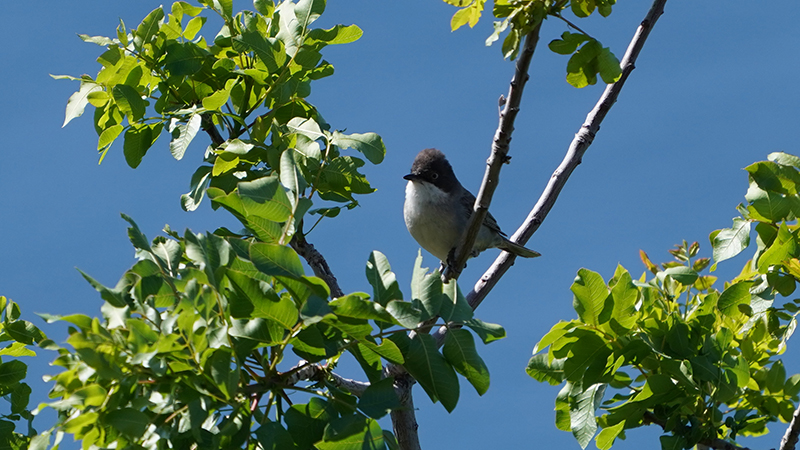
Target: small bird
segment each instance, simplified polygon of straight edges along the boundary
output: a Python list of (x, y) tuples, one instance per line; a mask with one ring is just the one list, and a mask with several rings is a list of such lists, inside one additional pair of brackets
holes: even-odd
[[(466, 228), (473, 211), (475, 196), (461, 185), (445, 155), (437, 149), (430, 148), (421, 151), (414, 160), (410, 173), (403, 178), (408, 180), (405, 191), (404, 218), (409, 232), (420, 245), (444, 264), (448, 263)], [(488, 212), (483, 222), (470, 255), (474, 257), (488, 248), (499, 248), (524, 258), (539, 257), (539, 253), (510, 241), (500, 229), (494, 217)]]

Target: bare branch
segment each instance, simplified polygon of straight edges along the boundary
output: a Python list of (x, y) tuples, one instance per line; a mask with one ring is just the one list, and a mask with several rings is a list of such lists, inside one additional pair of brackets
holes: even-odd
[(499, 175), (502, 164), (508, 162), (509, 145), (514, 127), (514, 122), (519, 110), (524, 87), (529, 77), (528, 71), (535, 48), (538, 41), (541, 22), (526, 36), (524, 46), (517, 61), (514, 75), (510, 83), (509, 93), (501, 112), (498, 128), (493, 139), (492, 148), (483, 180), (475, 202), (474, 209), (467, 227), (453, 256), (453, 260), (445, 269), (442, 276), (444, 282), (458, 277), (469, 256), (480, 229), (486, 216), (495, 190), (499, 182)]
[(800, 404), (799, 404), (793, 415), (792, 419), (784, 435), (781, 440), (779, 450), (794, 450), (798, 441), (798, 437), (800, 434)]
[(413, 378), (408, 373), (395, 375), (395, 380), (394, 384), (395, 390), (398, 394), (401, 406), (399, 409), (392, 410), (390, 414), (394, 433), (398, 441), (399, 447), (404, 450), (421, 450), (418, 434), (418, 424), (415, 418), (415, 412), (413, 403), (412, 390), (414, 382)]
[(311, 364), (301, 360), (300, 364), (289, 371), (298, 369), (285, 380), (286, 384), (292, 386), (303, 380), (320, 381), (328, 377), (333, 384), (359, 398), (370, 385), (369, 383), (359, 381), (345, 378), (329, 370), (325, 367), (319, 364)]
[[(572, 172), (581, 162), (583, 155), (591, 144), (603, 120), (616, 100), (629, 75), (635, 67), (635, 62), (651, 30), (662, 13), (667, 0), (655, 0), (645, 18), (641, 23), (628, 47), (621, 63), (622, 73), (618, 81), (607, 86), (599, 100), (574, 138), (562, 162), (552, 175), (549, 182), (538, 201), (523, 224), (511, 237), (512, 241), (524, 245), (542, 223), (557, 199), (559, 194)], [(502, 252), (495, 261), (479, 280), (467, 297), (468, 302), (474, 309), (478, 306), (507, 270), (512, 266), (516, 256), (507, 252)]]
[(328, 286), (331, 292), (332, 299), (344, 296), (343, 292), (339, 286), (336, 278), (332, 272), (325, 259), (320, 252), (316, 250), (314, 246), (306, 241), (305, 236), (298, 231), (293, 237), (290, 243), (291, 247), (302, 257), (303, 257), (312, 269), (317, 277), (321, 278)]

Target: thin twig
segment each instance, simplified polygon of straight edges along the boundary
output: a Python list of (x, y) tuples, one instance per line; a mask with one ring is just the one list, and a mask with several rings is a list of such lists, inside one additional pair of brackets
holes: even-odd
[(563, 21), (570, 27), (574, 29), (584, 35), (592, 39), (596, 40), (590, 35), (586, 32), (570, 21), (564, 17), (563, 17), (560, 13), (555, 15), (555, 16)]
[(445, 283), (451, 279), (456, 279), (465, 265), (487, 213), (495, 190), (499, 182), (499, 176), (502, 165), (508, 162), (509, 145), (514, 127), (514, 122), (519, 110), (524, 87), (529, 77), (528, 70), (538, 40), (541, 23), (539, 23), (526, 35), (524, 46), (517, 61), (514, 75), (510, 83), (509, 92), (500, 116), (499, 124), (493, 139), (491, 152), (487, 162), (486, 171), (474, 205), (474, 209), (466, 229), (454, 253), (452, 264), (447, 266), (442, 274), (442, 278)]
[[(511, 237), (512, 241), (524, 245), (539, 227), (556, 201), (561, 190), (575, 168), (580, 164), (583, 155), (591, 144), (603, 120), (616, 100), (629, 75), (635, 67), (635, 62), (650, 32), (663, 11), (666, 0), (655, 0), (645, 18), (641, 23), (628, 47), (621, 63), (622, 74), (618, 81), (607, 86), (599, 100), (574, 138), (562, 162), (552, 175), (549, 182), (538, 201), (523, 224)], [(516, 256), (507, 252), (502, 252), (491, 266), (481, 277), (466, 298), (471, 307), (476, 308), (514, 262)]]
[(794, 450), (798, 441), (798, 437), (800, 434), (800, 404), (799, 404), (793, 415), (792, 419), (784, 435), (781, 440), (779, 450)]

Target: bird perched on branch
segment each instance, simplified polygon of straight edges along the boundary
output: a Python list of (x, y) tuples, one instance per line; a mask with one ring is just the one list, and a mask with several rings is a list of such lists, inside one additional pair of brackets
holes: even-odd
[[(426, 250), (447, 265), (467, 226), (472, 213), (475, 201), (475, 196), (462, 186), (442, 151), (433, 148), (423, 150), (416, 156), (409, 174), (403, 177), (408, 181), (405, 192), (404, 217), (407, 228), (414, 239)], [(500, 229), (494, 217), (487, 212), (470, 254), (472, 258), (488, 248), (498, 248), (525, 258), (538, 257), (539, 253), (510, 241)]]

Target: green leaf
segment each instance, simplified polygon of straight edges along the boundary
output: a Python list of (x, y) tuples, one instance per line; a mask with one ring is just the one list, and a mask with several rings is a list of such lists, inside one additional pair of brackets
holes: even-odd
[(367, 280), (373, 288), (373, 300), (379, 304), (385, 306), (392, 300), (402, 300), (403, 296), (395, 275), (392, 271), (387, 258), (380, 251), (373, 251), (370, 256), (366, 265), (366, 274)]
[(128, 407), (112, 411), (105, 416), (105, 422), (124, 434), (133, 437), (141, 437), (151, 422), (151, 419), (144, 413), (136, 409)]
[(292, 210), (290, 202), (281, 184), (277, 175), (263, 177), (252, 181), (240, 182), (238, 185), (238, 193), (241, 199), (244, 214), (247, 216), (254, 215), (277, 222), (282, 222), (287, 220), (291, 216)]
[(157, 34), (160, 26), (163, 22), (164, 16), (164, 10), (160, 7), (154, 10), (147, 15), (133, 33), (134, 43), (135, 48), (141, 50), (144, 44), (149, 43), (152, 38)]
[(582, 46), (570, 59), (567, 65), (567, 82), (577, 88), (582, 88), (596, 83), (597, 65), (597, 59), (602, 51), (601, 45), (595, 40), (591, 39)]
[(639, 314), (636, 308), (636, 302), (639, 296), (639, 291), (633, 283), (631, 275), (625, 270), (612, 288), (611, 293), (613, 300), (613, 308), (611, 317), (612, 325), (616, 325), (620, 327), (625, 331), (630, 330), (635, 324), (638, 318)]
[(474, 331), (482, 340), (484, 344), (486, 344), (506, 337), (506, 331), (501, 325), (484, 322), (475, 318), (464, 321), (464, 325)]
[(206, 192), (207, 185), (210, 181), (213, 168), (202, 164), (195, 172), (192, 176), (190, 184), (191, 188), (190, 192), (181, 196), (181, 206), (186, 211), (195, 211), (199, 206)]
[(253, 243), (250, 247), (250, 259), (258, 270), (270, 276), (281, 276), (297, 279), (303, 277), (304, 271), (298, 255), (293, 249), (284, 245), (264, 243)]
[(663, 435), (659, 437), (661, 445), (661, 450), (681, 450), (687, 448), (692, 446), (689, 445), (684, 437), (677, 435)]
[(580, 44), (590, 39), (589, 37), (581, 33), (577, 33), (563, 32), (560, 39), (552, 40), (548, 45), (550, 50), (558, 54), (565, 55), (569, 55), (575, 52)]
[(277, 450), (294, 449), (295, 445), (291, 435), (280, 423), (272, 422), (267, 419), (255, 432), (256, 437), (259, 443), (264, 450)]
[(275, 6), (272, 0), (254, 0), (253, 4), (256, 11), (265, 16), (271, 18), (274, 12)]
[(227, 266), (233, 256), (231, 247), (226, 240), (208, 231), (205, 235), (201, 234), (194, 234), (187, 229), (184, 235), (184, 240), (186, 248), (186, 256), (195, 263), (202, 268), (208, 279), (212, 285), (217, 286), (217, 270), (221, 267)]
[(611, 52), (609, 48), (603, 48), (597, 58), (597, 65), (599, 74), (605, 83), (610, 84), (619, 80), (621, 76), (621, 70), (620, 63), (616, 56)]
[[(101, 298), (110, 304), (116, 307), (123, 307), (127, 306), (127, 300), (129, 296), (128, 292), (131, 286), (130, 280), (126, 277), (121, 278), (115, 288), (111, 289), (103, 285), (79, 269), (78, 270), (82, 276), (101, 294)], [(47, 316), (56, 318), (59, 316)]]
[(313, 141), (315, 141), (325, 136), (317, 122), (310, 118), (296, 117), (288, 121), (287, 127), (293, 132), (307, 137)]
[(352, 415), (337, 419), (330, 423), (325, 432), (323, 441), (314, 446), (320, 450), (343, 450), (386, 449), (383, 434), (380, 426), (377, 421), (358, 415)]
[(579, 270), (574, 282), (570, 288), (574, 295), (573, 306), (582, 322), (591, 325), (598, 325), (601, 323), (600, 316), (605, 304), (606, 299), (609, 294), (608, 289), (603, 279), (598, 273), (583, 268)]
[(269, 346), (278, 344), (283, 341), (285, 329), (282, 325), (272, 320), (259, 318), (251, 319), (235, 319), (231, 321), (231, 326), (227, 334), (233, 337), (249, 339)]
[(378, 420), (390, 411), (394, 409), (399, 408), (401, 404), (394, 388), (393, 378), (385, 378), (370, 384), (358, 400), (358, 408), (368, 416)]
[(99, 137), (97, 149), (102, 151), (111, 145), (121, 133), (124, 128), (122, 125), (117, 124), (109, 127), (102, 131)]
[(334, 131), (332, 141), (333, 144), (343, 149), (352, 148), (360, 152), (373, 164), (380, 164), (384, 159), (386, 152), (386, 148), (380, 136), (375, 133), (369, 133), (361, 134), (355, 133), (346, 135), (338, 131)]
[(159, 122), (154, 124), (134, 124), (125, 132), (123, 149), (126, 161), (131, 168), (136, 168), (140, 164), (142, 159), (150, 147), (152, 146), (159, 136), (163, 127), (163, 123)]
[(772, 243), (759, 257), (757, 263), (757, 267), (760, 273), (766, 273), (771, 266), (780, 264), (785, 261), (798, 256), (797, 240), (795, 235), (788, 229), (785, 223), (781, 223), (779, 227), (777, 236)]
[(564, 364), (564, 359), (554, 359), (552, 363), (548, 362), (549, 358), (547, 354), (537, 354), (530, 359), (526, 368), (526, 373), (533, 378), (541, 382), (546, 382), (553, 386), (561, 384), (564, 380), (564, 372), (563, 368)]
[[(572, 0), (570, 3), (573, 13), (578, 17), (587, 17), (594, 11), (595, 7), (595, 0)], [(585, 448), (586, 444), (581, 447)]]
[(286, 412), (284, 418), (288, 430), (296, 444), (301, 448), (309, 448), (322, 439), (326, 425), (339, 416), (333, 407), (326, 401), (317, 397), (312, 397), (307, 404), (296, 404), (290, 407)]
[(0, 386), (10, 387), (21, 381), (26, 377), (27, 371), (27, 365), (21, 361), (17, 360), (12, 360), (0, 364)]
[(147, 103), (142, 97), (137, 90), (130, 86), (122, 84), (118, 84), (113, 87), (111, 92), (115, 102), (120, 111), (126, 115), (130, 123), (138, 122), (144, 115)]
[(65, 119), (62, 125), (62, 128), (66, 126), (72, 119), (79, 117), (83, 114), (85, 107), (89, 101), (88, 96), (94, 92), (103, 91), (102, 87), (90, 79), (82, 79), (79, 90), (71, 95), (68, 101), (65, 115)]
[(325, 9), (326, 0), (298, 0), (298, 1), (294, 9), (295, 16), (303, 28), (307, 27), (321, 15)]
[(241, 37), (235, 37), (232, 41), (240, 43), (248, 49), (254, 52), (261, 62), (266, 66), (270, 73), (276, 73), (279, 68), (283, 66), (286, 60), (286, 53), (282, 47), (280, 41), (274, 38), (266, 38), (257, 32), (253, 31), (244, 32)]
[(17, 320), (7, 324), (5, 330), (11, 338), (18, 342), (30, 345), (31, 344), (42, 341), (46, 336), (34, 325), (31, 322), (23, 320)]
[(625, 425), (625, 421), (621, 421), (615, 425), (603, 428), (597, 436), (596, 439), (596, 444), (599, 450), (609, 450), (612, 446), (617, 437), (623, 430)]
[(10, 410), (12, 414), (19, 414), (23, 412), (27, 409), (30, 397), (32, 391), (29, 385), (25, 383), (21, 383), (12, 390), (10, 397)]
[(597, 431), (597, 424), (595, 416), (595, 411), (601, 404), (606, 385), (604, 384), (594, 384), (588, 388), (578, 392), (570, 403), (570, 426), (573, 434), (581, 448), (586, 448)]
[[(593, 331), (582, 329), (573, 329), (567, 336), (578, 343), (569, 347), (569, 354), (564, 363), (564, 371), (566, 379), (578, 385), (592, 385), (602, 378), (609, 363), (608, 358), (612, 352), (609, 343)], [(560, 354), (555, 357), (562, 357)]]
[(452, 365), (454, 369), (468, 380), (473, 386), (479, 395), (483, 395), (488, 390), (490, 380), (488, 368), (480, 357), (475, 347), (475, 343), (471, 333), (464, 329), (450, 329), (445, 336), (445, 341), (442, 353), (446, 360)]
[(782, 152), (773, 152), (768, 155), (768, 160), (784, 166), (791, 166), (797, 169), (800, 169), (800, 157)]
[(194, 40), (195, 37), (205, 23), (207, 18), (205, 17), (194, 17), (188, 22), (183, 32), (183, 38), (190, 40)]
[(362, 36), (363, 32), (358, 26), (354, 25), (344, 26), (346, 25), (335, 25), (333, 28), (325, 30), (326, 29), (314, 29), (309, 32), (306, 39), (306, 44), (317, 42), (323, 42), (327, 44), (344, 44), (351, 43), (357, 40)]
[(458, 287), (456, 280), (451, 280), (442, 287), (441, 306), (438, 314), (447, 322), (463, 322), (473, 318), (473, 311)]
[(273, 320), (288, 329), (292, 329), (297, 322), (300, 313), (293, 301), (287, 297), (279, 297), (269, 284), (251, 277), (244, 273), (233, 269), (228, 269), (226, 274), (232, 285), (239, 295), (230, 298), (231, 310), (231, 316), (235, 318), (264, 318)]
[(36, 353), (27, 347), (25, 343), (19, 342), (14, 342), (0, 349), (0, 356), (5, 356), (5, 355), (13, 357), (30, 356), (36, 356)]
[(667, 268), (663, 273), (672, 277), (676, 281), (686, 286), (691, 286), (698, 279), (698, 274), (691, 268), (682, 265), (678, 266)]
[(201, 123), (201, 116), (193, 113), (185, 124), (174, 118), (171, 121), (168, 130), (172, 137), (169, 145), (172, 156), (177, 160), (181, 160), (184, 156), (185, 152), (189, 145), (195, 137), (200, 129)]
[(281, 183), (292, 195), (287, 197), (295, 208), (299, 201), (298, 198), (307, 187), (307, 182), (302, 174), (295, 158), (296, 150), (292, 149), (287, 149), (281, 154), (280, 161), (280, 173), (279, 175)]
[(766, 390), (771, 393), (776, 394), (781, 393), (786, 382), (786, 371), (781, 360), (776, 360), (772, 365), (767, 373), (766, 382)]
[(408, 371), (421, 385), (433, 402), (440, 401), (449, 413), (455, 408), (459, 395), (458, 379), (455, 370), (437, 350), (435, 341), (430, 334), (417, 334), (410, 341), (408, 352), (404, 353), (405, 359), (404, 366)]
[(730, 286), (723, 291), (718, 300), (717, 304), (720, 311), (725, 315), (731, 317), (737, 317), (742, 314), (738, 307), (741, 305), (749, 305), (751, 299), (750, 288), (752, 283), (748, 281), (740, 281)]
[(770, 191), (782, 194), (793, 195), (797, 194), (800, 183), (800, 174), (796, 168), (769, 161), (762, 161), (752, 164), (744, 169), (747, 170), (752, 181), (765, 191)]
[(568, 432), (572, 432), (570, 425), (571, 420), (570, 415), (570, 392), (572, 389), (572, 384), (567, 381), (557, 395), (555, 401), (555, 422), (557, 429)]
[(378, 303), (367, 300), (368, 295), (363, 293), (353, 293), (338, 298), (331, 301), (329, 305), (337, 316), (341, 316), (353, 318), (375, 320), (387, 322), (392, 322), (394, 318)]
[(438, 270), (428, 273), (426, 268), (421, 267), (422, 257), (418, 253), (412, 275), (411, 286), (411, 295), (414, 300), (418, 300), (424, 309), (423, 321), (438, 315), (442, 306), (443, 298), (443, 285)]
[(750, 241), (750, 221), (738, 218), (734, 218), (732, 228), (719, 230), (711, 234), (710, 238), (713, 250), (713, 258), (716, 263), (712, 266), (712, 270), (715, 268), (717, 263), (736, 256), (748, 246)]

